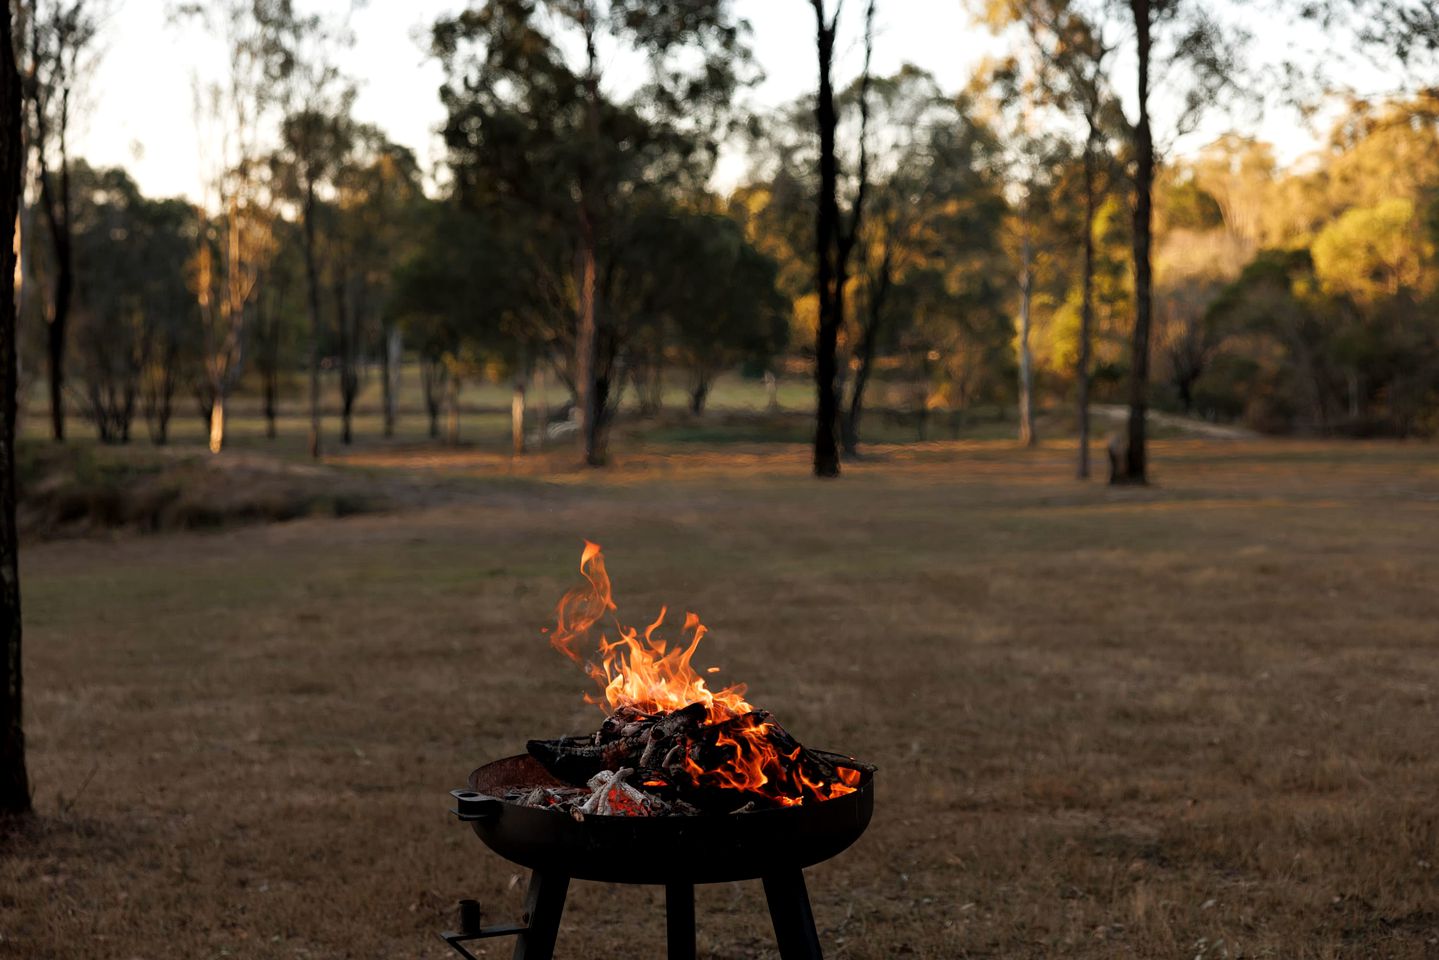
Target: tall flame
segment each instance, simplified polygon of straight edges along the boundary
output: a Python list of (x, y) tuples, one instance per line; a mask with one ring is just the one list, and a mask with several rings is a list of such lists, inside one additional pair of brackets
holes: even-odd
[(658, 634), (668, 614), (664, 607), (643, 632), (620, 624), (600, 546), (586, 540), (580, 567), (587, 584), (568, 591), (557, 605), (555, 627), (550, 633), (550, 644), (576, 662), (583, 662), (578, 646), (606, 614), (614, 613), (615, 640), (601, 632), (597, 648), (599, 662), (584, 661), (587, 673), (598, 683), (603, 697), (586, 696), (609, 714), (625, 706), (649, 714), (666, 714), (697, 703), (705, 704), (708, 724), (743, 718), (728, 731), (718, 733), (715, 746), (724, 759), (713, 767), (703, 767), (691, 757), (685, 757), (685, 770), (697, 785), (761, 793), (787, 805), (798, 805), (806, 799), (827, 799), (853, 792), (859, 781), (858, 771), (841, 767), (839, 783), (818, 783), (807, 777), (798, 761), (801, 747), (786, 755), (776, 747), (770, 722), (743, 698), (747, 687), (738, 683), (713, 692), (691, 663), (706, 630), (695, 613), (686, 613), (679, 643), (672, 646)]
[[(752, 712), (754, 708), (743, 699), (747, 688), (741, 683), (713, 692), (691, 663), (698, 646), (707, 631), (696, 614), (687, 612), (681, 632), (681, 642), (672, 646), (659, 635), (668, 612), (662, 607), (656, 619), (641, 632), (615, 621), (616, 638), (612, 641), (602, 631), (598, 643), (599, 662), (585, 662), (586, 672), (599, 683), (604, 699), (586, 698), (612, 711), (626, 706), (649, 713), (667, 713), (700, 701), (706, 705), (709, 722), (717, 722)], [(588, 584), (566, 592), (556, 608), (556, 626), (550, 633), (551, 645), (578, 663), (584, 658), (576, 647), (606, 614), (617, 611), (600, 546), (586, 540), (580, 568)]]

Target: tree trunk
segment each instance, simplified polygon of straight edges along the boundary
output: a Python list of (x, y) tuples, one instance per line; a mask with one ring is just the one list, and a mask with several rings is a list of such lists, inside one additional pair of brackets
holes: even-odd
[(611, 409), (609, 405), (610, 391), (610, 381), (608, 376), (601, 375), (594, 378), (595, 429), (599, 438), (598, 443), (602, 459), (606, 453), (606, 440), (608, 424), (608, 419), (611, 414)]
[(1026, 222), (1022, 245), (1020, 283), (1019, 378), (1019, 441), (1026, 447), (1034, 447), (1037, 442), (1034, 419), (1033, 398), (1033, 375), (1030, 342), (1033, 283), (1033, 258), (1032, 243)]
[(67, 320), (72, 279), (66, 262), (62, 260), (59, 267), (52, 312), (47, 329), (47, 356), (52, 439), (58, 442), (65, 441), (64, 370)]
[(225, 397), (222, 391), (217, 389), (211, 407), (209, 430), (209, 448), (212, 454), (219, 454), (223, 448), (226, 424), (225, 409)]
[(71, 314), (71, 296), (75, 290), (75, 259), (71, 244), (71, 172), (65, 148), (65, 131), (60, 131), (60, 197), (53, 196), (52, 181), (43, 161), (40, 165), (40, 196), (50, 230), (50, 242), (55, 250), (55, 297), (46, 330), (46, 356), (50, 377), (50, 438), (59, 442), (65, 441), (65, 354), (66, 332)]
[(167, 342), (162, 362), (161, 381), (153, 397), (153, 423), (150, 422), (149, 411), (147, 411), (147, 423), (150, 427), (152, 443), (157, 446), (164, 446), (168, 440), (168, 423), (171, 415), (175, 382), (176, 349), (173, 342)]
[(689, 407), (691, 415), (698, 416), (703, 414), (710, 387), (709, 377), (704, 375), (698, 375), (691, 390)]
[[(262, 384), (262, 411), (266, 424), (266, 438), (272, 440), (277, 437), (277, 412), (279, 357), (279, 320), (277, 310), (266, 310), (266, 295), (256, 297), (254, 305), (255, 314), (253, 323), (256, 330), (259, 349), (257, 365), (260, 369)], [(265, 291), (272, 296), (272, 291)]]
[(179, 348), (175, 340), (167, 335), (162, 369), (161, 382), (155, 399), (156, 427), (151, 439), (157, 445), (165, 445), (168, 440), (168, 424), (172, 414), (174, 393), (177, 380), (176, 368), (179, 360)]
[(18, 347), (14, 293), (15, 256), (13, 240), (20, 195), (21, 148), (20, 88), (11, 30), (11, 14), (8, 6), (0, 18), (4, 33), (0, 37), (0, 131), (0, 230), (5, 236), (0, 242), (0, 629), (4, 636), (4, 650), (0, 657), (0, 814), (25, 814), (31, 809), (22, 719), (22, 626), (16, 519), (15, 429), (17, 408)]
[(122, 406), (121, 435), (121, 443), (127, 445), (130, 441), (131, 428), (134, 416), (135, 398), (135, 388), (133, 382), (125, 387)]
[(321, 319), (319, 299), (319, 284), (315, 245), (315, 200), (313, 183), (307, 177), (305, 202), (303, 212), (303, 242), (307, 287), (308, 310), (310, 321), (310, 360), (309, 381), (310, 423), (308, 439), (308, 449), (310, 457), (318, 459), (321, 451), (320, 369), (321, 353)]
[(1150, 0), (1130, 0), (1137, 31), (1139, 115), (1136, 130), (1136, 162), (1134, 219), (1135, 321), (1131, 354), (1130, 405), (1124, 475), (1114, 480), (1135, 484), (1147, 483), (1146, 427), (1152, 298), (1152, 279), (1150, 253), (1152, 222), (1152, 194), (1155, 159), (1149, 116)]
[(857, 349), (858, 366), (848, 408), (842, 426), (843, 453), (848, 457), (858, 456), (859, 427), (862, 414), (864, 397), (884, 319), (884, 308), (892, 283), (893, 252), (887, 237), (881, 260), (878, 277), (869, 302), (869, 319)]
[(867, 186), (867, 132), (869, 116), (868, 98), (876, 0), (870, 0), (866, 10), (863, 65), (859, 93), (860, 120), (856, 191), (846, 229), (841, 227), (838, 205), (838, 164), (836, 154), (837, 114), (834, 101), (832, 70), (839, 5), (833, 17), (826, 19), (823, 0), (811, 0), (816, 15), (819, 83), (816, 112), (820, 143), (820, 187), (816, 220), (817, 283), (819, 296), (819, 312), (816, 348), (817, 413), (813, 463), (815, 477), (838, 477), (840, 473), (839, 415), (840, 401), (836, 380), (838, 371), (836, 353), (838, 334), (845, 317), (845, 293), (849, 261), (860, 227)]
[(385, 438), (393, 438), (397, 419), (402, 352), (402, 336), (398, 327), (390, 326), (385, 331), (383, 349), (384, 364), (383, 368), (384, 388), (383, 404), (384, 408), (384, 421), (383, 434)]
[(600, 433), (600, 413), (597, 400), (596, 370), (598, 357), (598, 338), (596, 311), (596, 258), (593, 229), (587, 212), (582, 212), (582, 247), (576, 366), (578, 401), (580, 413), (580, 427), (585, 463), (591, 466), (602, 466), (605, 460)]
[(272, 367), (264, 372), (263, 379), (263, 394), (264, 414), (266, 421), (266, 438), (272, 440), (277, 437), (277, 385), (278, 371)]
[(340, 342), (341, 438), (341, 443), (347, 447), (352, 443), (352, 420), (354, 403), (358, 392), (355, 307), (350, 295), (350, 284), (342, 269), (336, 267), (339, 278), (335, 283), (336, 316)]
[(447, 412), (446, 443), (452, 446), (458, 445), (460, 436), (459, 429), (459, 378), (450, 372), (446, 380), (446, 408)]
[(441, 361), (426, 358), (422, 356), (420, 361), (421, 367), (422, 390), (429, 424), (428, 433), (431, 440), (439, 439), (439, 416), (441, 403), (440, 392), (444, 375)]
[(194, 386), (194, 394), (199, 414), (202, 421), (203, 429), (208, 432), (210, 426), (212, 409), (214, 402), (213, 388), (208, 374), (198, 380)]
[(832, 69), (835, 24), (826, 22), (822, 0), (814, 0), (817, 22), (817, 43), (819, 78), (816, 114), (820, 143), (820, 187), (816, 217), (817, 284), (819, 304), (815, 370), (817, 406), (813, 456), (813, 472), (816, 477), (838, 477), (840, 473), (839, 449), (835, 432), (838, 408), (835, 389), (837, 336), (842, 318), (836, 298), (836, 243), (838, 231), (836, 133), (837, 121), (832, 82)]
[(539, 428), (537, 432), (538, 444), (539, 449), (543, 450), (546, 443), (550, 414), (547, 392), (547, 384), (543, 364), (535, 369), (536, 388), (539, 398), (540, 405), (538, 419)]
[[(593, 171), (586, 170), (579, 179), (579, 209), (581, 248), (581, 264), (576, 369), (581, 434), (586, 465), (602, 466), (606, 458), (603, 425), (603, 404), (598, 383), (599, 333), (596, 298), (597, 291), (596, 214), (593, 207), (594, 197)], [(592, 161), (599, 148), (599, 62), (595, 36), (596, 22), (589, 0), (585, 0), (582, 14), (586, 46), (587, 66), (583, 81), (586, 95), (586, 133)]]
[(1095, 122), (1091, 115), (1083, 162), (1083, 186), (1085, 202), (1082, 278), (1082, 296), (1077, 367), (1078, 460), (1077, 475), (1079, 479), (1088, 479), (1091, 471), (1090, 464), (1089, 396), (1093, 307), (1094, 243), (1093, 232), (1096, 206), (1095, 185)]
[(513, 455), (520, 456), (526, 452), (524, 427), (525, 421), (526, 397), (526, 386), (523, 379), (517, 378), (513, 386), (511, 409), (512, 447)]

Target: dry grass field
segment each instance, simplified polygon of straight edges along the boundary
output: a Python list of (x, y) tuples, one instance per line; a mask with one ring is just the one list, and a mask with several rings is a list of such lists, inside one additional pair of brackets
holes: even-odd
[[(497, 455), (373, 453), (335, 471), (431, 475), (447, 496), (397, 512), (198, 533), (124, 534), (32, 544), (24, 551), (29, 726), (38, 819), (5, 839), (0, 862), (0, 958), (441, 958), (455, 900), (473, 895), (496, 921), (518, 913), (522, 892), (514, 870), (447, 814), (448, 793), (480, 762), (522, 750), (526, 737), (592, 728), (599, 712), (580, 701), (588, 683), (540, 634), (560, 593), (575, 583), (582, 536), (604, 544), (622, 614), (639, 621), (662, 605), (699, 611), (712, 629), (703, 653), (809, 745), (851, 752), (880, 766), (875, 822), (856, 847), (808, 875), (828, 958), (1439, 958), (1439, 449), (1429, 445), (1172, 442), (1157, 445), (1154, 488), (1115, 490), (1071, 480), (1067, 450), (978, 442), (881, 447), (837, 483), (809, 481), (800, 447), (733, 444), (720, 453), (634, 453), (598, 477), (549, 461), (516, 473)], [(566, 960), (653, 959), (664, 955), (660, 890), (575, 884), (558, 948)], [(701, 956), (729, 960), (775, 956), (758, 884), (702, 887), (698, 899)], [(491, 941), (484, 956), (508, 956), (509, 941)]]

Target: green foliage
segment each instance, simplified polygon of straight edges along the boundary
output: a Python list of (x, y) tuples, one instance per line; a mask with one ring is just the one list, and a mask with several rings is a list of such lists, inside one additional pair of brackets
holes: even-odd
[[(542, 345), (560, 376), (580, 395), (595, 397), (596, 424), (606, 423), (619, 400), (626, 358), (653, 365), (660, 354), (654, 341), (654, 324), (632, 291), (645, 288), (624, 265), (626, 236), (652, 210), (701, 205), (720, 140), (732, 120), (734, 97), (747, 62), (742, 30), (724, 0), (675, 5), (654, 0), (491, 0), (434, 25), (431, 47), (447, 73), (441, 96), (447, 116), (443, 132), (454, 182), (452, 201), (477, 221), (474, 226), (507, 265), (527, 264), (508, 273), (533, 281), (502, 308), (490, 308), (487, 328), (527, 326), (519, 340)], [(642, 56), (651, 66), (649, 79), (639, 89), (620, 94), (607, 85), (603, 66), (615, 50)], [(579, 358), (579, 327), (593, 324), (593, 353)], [(603, 429), (585, 439), (591, 456), (602, 461)], [(593, 280), (586, 283), (576, 276), (577, 261)], [(649, 272), (666, 269), (656, 261)]]
[(156, 394), (173, 388), (181, 355), (193, 351), (197, 337), (194, 301), (186, 269), (196, 242), (198, 222), (192, 207), (180, 200), (153, 200), (143, 197), (129, 176), (119, 169), (94, 170), (79, 162), (72, 172), (73, 238), (77, 277), (73, 342), (80, 375), (83, 409), (104, 442), (128, 441), (132, 419), (142, 404), (153, 419)]
[(641, 210), (625, 231), (616, 254), (617, 281), (615, 303), (624, 324), (647, 325), (660, 344), (671, 343), (676, 360), (691, 373), (691, 409), (700, 413), (715, 374), (744, 362), (766, 362), (786, 346), (788, 338), (788, 304), (777, 290), (778, 266), (748, 242), (741, 227), (730, 218), (716, 214), (691, 213), (659, 207)]
[(1213, 196), (1202, 188), (1193, 176), (1161, 186), (1164, 196), (1159, 202), (1164, 212), (1166, 225), (1172, 229), (1202, 230), (1215, 229), (1223, 224), (1223, 217), (1218, 203)]
[(1413, 202), (1406, 198), (1394, 197), (1372, 206), (1348, 210), (1321, 230), (1312, 246), (1315, 271), (1327, 290), (1367, 303), (1417, 289), (1422, 280), (1424, 263), (1432, 254), (1432, 248), (1422, 241)]

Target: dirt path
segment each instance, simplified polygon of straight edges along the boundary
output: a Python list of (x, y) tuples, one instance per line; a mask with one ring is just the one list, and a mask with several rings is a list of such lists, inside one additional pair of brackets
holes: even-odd
[[(1242, 441), (1262, 439), (1261, 434), (1240, 426), (1210, 423), (1199, 419), (1150, 410), (1148, 414), (1148, 421), (1152, 424), (1166, 427), (1180, 431), (1188, 435), (1209, 439)], [(1126, 422), (1130, 413), (1128, 407), (1115, 404), (1093, 404), (1090, 408), (1094, 414), (1116, 423)]]

